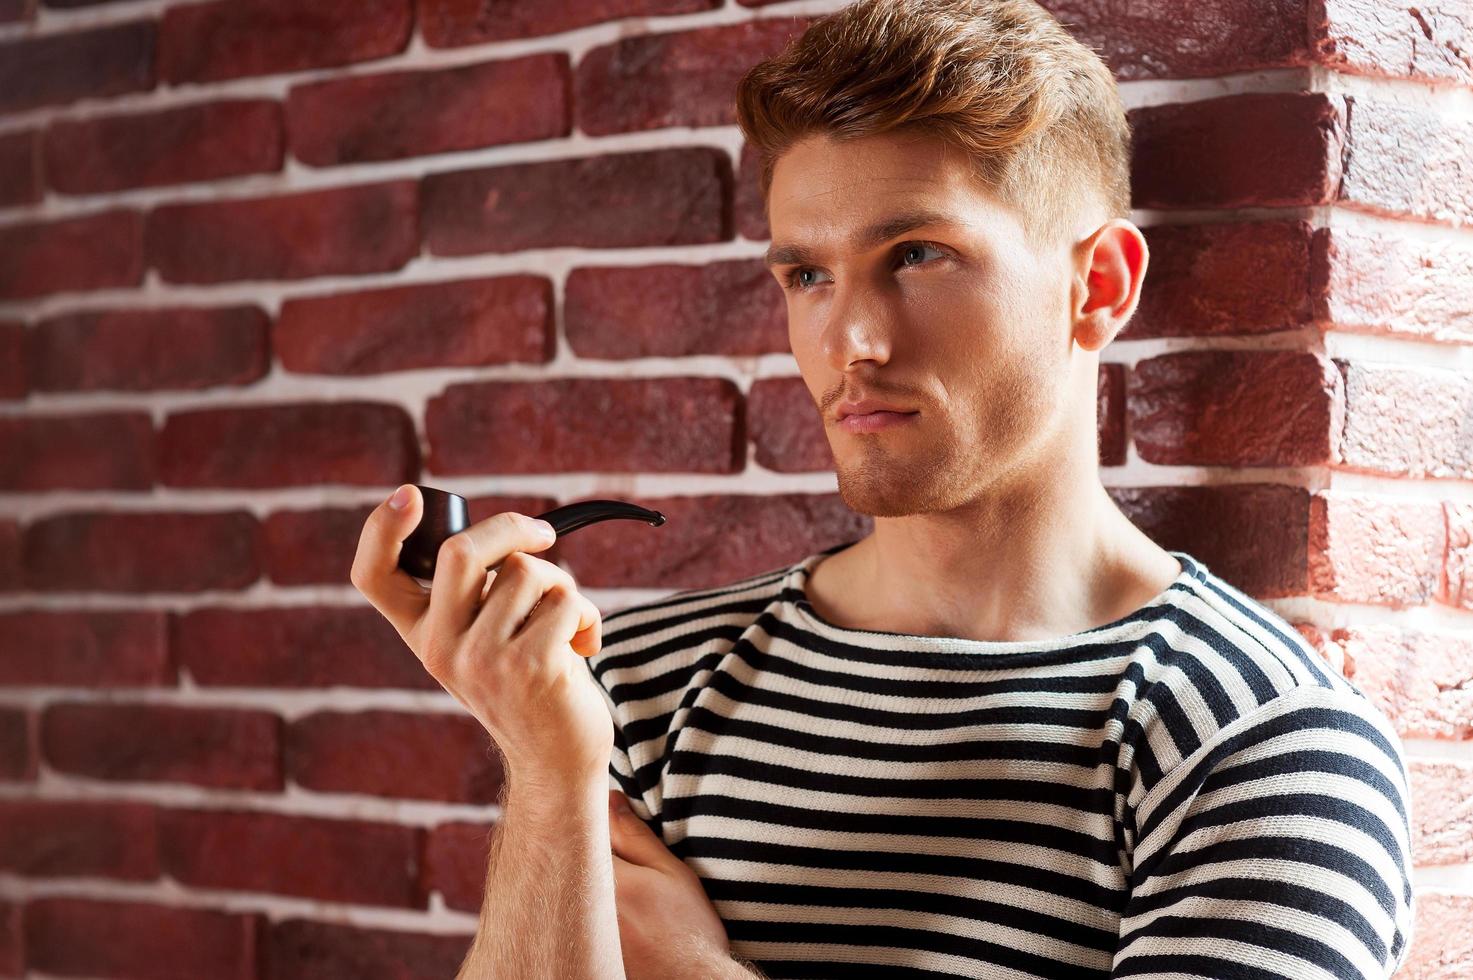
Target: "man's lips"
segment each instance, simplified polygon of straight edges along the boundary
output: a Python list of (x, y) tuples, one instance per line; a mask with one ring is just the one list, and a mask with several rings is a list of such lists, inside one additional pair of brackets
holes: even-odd
[(920, 413), (916, 412), (901, 412), (880, 410), (866, 413), (848, 414), (839, 420), (838, 425), (846, 431), (860, 433), (874, 432), (911, 423)]

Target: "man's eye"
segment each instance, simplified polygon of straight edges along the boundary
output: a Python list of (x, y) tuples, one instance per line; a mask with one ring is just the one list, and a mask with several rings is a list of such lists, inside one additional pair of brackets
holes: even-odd
[[(908, 261), (912, 253), (923, 254), (928, 250), (940, 254), (944, 254), (939, 247), (925, 242), (908, 242), (897, 246), (896, 250), (901, 266), (910, 266), (924, 264), (923, 261)], [(800, 292), (810, 290), (816, 283), (802, 278), (809, 273), (816, 273), (820, 270), (809, 267), (796, 267), (783, 275), (784, 284), (789, 289)]]

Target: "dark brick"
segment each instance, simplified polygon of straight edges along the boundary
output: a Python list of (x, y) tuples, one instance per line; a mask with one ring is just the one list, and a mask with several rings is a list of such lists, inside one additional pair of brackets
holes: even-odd
[(287, 279), (390, 271), (399, 268), (419, 253), (416, 182), (410, 180), (318, 190), (256, 199), (236, 199), (162, 205), (148, 215), (146, 238), (148, 259), (166, 281), (185, 283), (206, 283), (236, 280)]
[(770, 229), (760, 187), (760, 164), (757, 152), (751, 144), (744, 142), (739, 161), (739, 168), (734, 187), (734, 207), (736, 227), (742, 237), (756, 241), (770, 241)]
[(523, 163), (429, 175), (424, 179), (422, 218), (427, 249), (435, 255), (458, 255), (563, 246), (622, 247), (709, 243), (730, 239), (730, 163), (725, 153), (708, 147), (690, 147)]
[(49, 766), (60, 772), (101, 780), (154, 781), (246, 790), (279, 791), (283, 788), (282, 719), (272, 712), (240, 709), (185, 707), (157, 704), (55, 703), (48, 705), (41, 717), (41, 747)]
[(27, 877), (101, 877), (120, 880), (153, 881), (159, 876), (155, 807), (151, 804), (115, 801), (92, 802), (28, 799), (0, 800), (0, 869)]
[(1143, 229), (1150, 253), (1149, 268), (1135, 313), (1116, 339), (1123, 340), (1173, 336), (1215, 336), (1268, 333), (1310, 327), (1315, 321), (1322, 289), (1313, 281), (1315, 229), (1305, 220), (1163, 225)]
[(705, 354), (740, 356), (788, 352), (786, 305), (782, 290), (761, 261), (748, 259), (691, 265), (669, 263), (634, 267), (575, 268), (568, 274), (565, 289), (565, 328), (570, 346), (578, 356), (617, 359), (656, 356), (672, 357)]
[(463, 46), (489, 41), (539, 36), (566, 31), (593, 24), (631, 16), (660, 16), (708, 10), (719, 6), (722, 0), (540, 0), (535, 5), (515, 0), (419, 0), (419, 24), (426, 43), (433, 47)]
[(20, 400), (26, 398), (29, 390), (29, 381), (27, 377), (25, 352), (28, 326), (18, 321), (0, 321), (0, 400)]
[(340, 401), (197, 409), (169, 414), (158, 438), (160, 482), (167, 486), (261, 488), (322, 484), (393, 485), (414, 480), (419, 472), (418, 443), (413, 421), (400, 406), (360, 401)]
[(701, 588), (721, 584), (787, 564), (837, 542), (858, 539), (872, 530), (872, 519), (847, 509), (837, 494), (730, 494), (641, 499), (633, 501), (664, 513), (668, 523), (656, 529), (636, 522), (609, 522), (604, 534), (570, 537), (562, 545), (562, 554), (581, 587)]
[(0, 206), (22, 205), (40, 201), (42, 194), (40, 137), (39, 131), (31, 130), (0, 135)]
[(258, 524), (247, 510), (210, 513), (74, 512), (56, 514), (34, 521), (26, 528), (23, 546), (27, 586), (37, 591), (188, 592), (245, 588), (260, 577), (257, 540)]
[(1116, 363), (1100, 364), (1097, 382), (1097, 441), (1098, 463), (1103, 466), (1123, 465), (1126, 459), (1125, 412), (1125, 365)]
[(90, 290), (139, 285), (143, 277), (143, 216), (130, 210), (117, 210), (47, 222), (0, 226), (0, 298), (21, 299), (56, 292)]
[(46, 319), (31, 330), (27, 352), (27, 366), (31, 386), (38, 391), (146, 390), (171, 389), (195, 390), (227, 385), (245, 385), (263, 378), (270, 366), (269, 319), (264, 310), (251, 306), (215, 308), (190, 307), (78, 312)]
[(413, 24), (410, 0), (379, 0), (369, 5), (352, 0), (315, 0), (310, 4), (291, 0), (220, 0), (216, 2), (170, 6), (164, 13), (159, 35), (159, 74), (162, 79), (174, 85), (344, 65), (394, 54), (406, 48)]
[(1225, 208), (1324, 205), (1336, 200), (1348, 119), (1344, 98), (1323, 93), (1246, 93), (1188, 103), (1140, 107), (1129, 112), (1133, 134), (1133, 208)]
[(98, 489), (147, 490), (154, 486), (154, 436), (151, 416), (146, 412), (105, 412), (54, 416), (14, 415), (0, 417), (0, 491), (32, 491), (62, 489)]
[(258, 943), (266, 928), (264, 915), (138, 902), (109, 901), (69, 897), (31, 898), (25, 911), (25, 939), (30, 967), (49, 973), (136, 978), (140, 980), (181, 980), (208, 977), (214, 980), (253, 980), (257, 975)]
[(531, 274), (420, 284), (286, 300), (273, 331), (274, 347), (285, 369), (292, 372), (361, 375), (434, 367), (471, 366), (552, 360), (556, 347), (552, 316), (553, 301), (551, 280)]
[(1308, 542), (1311, 495), (1302, 488), (1276, 484), (1237, 483), (1213, 486), (1156, 486), (1107, 490), (1124, 514), (1162, 548), (1186, 551), (1206, 564), (1214, 573), (1252, 597), (1265, 598), (1304, 595), (1308, 584)]
[(157, 112), (53, 122), (45, 133), (45, 169), (48, 186), (67, 194), (101, 193), (135, 187), (212, 180), (245, 174), (278, 171), (281, 167), (285, 148), (280, 104), (267, 100), (234, 100), (191, 105)]
[(1138, 453), (1146, 461), (1167, 465), (1298, 466), (1323, 464), (1331, 460), (1331, 440), (1341, 388), (1340, 374), (1327, 359), (1309, 351), (1182, 351), (1139, 360), (1129, 380), (1128, 407), (1131, 429)]
[(472, 935), (416, 933), (363, 928), (303, 919), (289, 919), (272, 926), (266, 980), (321, 980), (332, 976), (357, 980), (436, 980), (457, 975), (471, 945)]
[(150, 89), (154, 84), (155, 23), (142, 20), (94, 29), (56, 33), (0, 45), (0, 114), (70, 102), (85, 98), (99, 98)]
[(312, 166), (398, 158), (568, 136), (571, 130), (569, 62), (566, 52), (553, 52), (454, 68), (354, 76), (294, 86), (286, 103), (293, 156)]
[(458, 803), (486, 804), (496, 802), (503, 780), (500, 755), (483, 725), (463, 714), (417, 714), (387, 710), (348, 712), (319, 711), (291, 723), (286, 742), (287, 773), (293, 782), (315, 792), (355, 793), (386, 797), (422, 799)]
[(830, 471), (834, 469), (832, 450), (819, 411), (801, 376), (754, 379), (748, 398), (748, 428), (755, 447), (754, 461), (765, 468), (779, 472)]
[(436, 474), (481, 473), (626, 472), (739, 472), (744, 460), (741, 395), (734, 383), (724, 378), (664, 377), (640, 379), (574, 378), (529, 382), (476, 382), (452, 385), (427, 403), (425, 425), (431, 451), (425, 467)]
[(424, 873), (426, 890), (439, 890), (447, 907), (476, 913), (481, 907), (486, 889), (491, 839), (495, 832), (495, 825), (465, 821), (455, 821), (436, 825), (429, 833), (426, 844)]
[(736, 124), (733, 93), (743, 74), (755, 63), (777, 53), (803, 32), (813, 18), (771, 17), (694, 30), (633, 35), (589, 50), (579, 61), (576, 79), (577, 126), (589, 135), (680, 126), (700, 127)]
[(202, 608), (175, 615), (172, 625), (172, 645), (179, 663), (194, 684), (206, 687), (299, 688), (353, 687), (358, 688), (398, 688), (437, 691), (443, 690), (384, 616), (363, 601), (362, 606), (299, 606), (253, 609)]
[(428, 903), (418, 884), (422, 829), (397, 824), (247, 811), (177, 809), (160, 812), (160, 858), (165, 872), (186, 886), (269, 893), (356, 904), (425, 909)]
[[(23, 709), (0, 708), (0, 781), (14, 782), (18, 781), (35, 782), (38, 772), (36, 742), (30, 713)], [(0, 957), (0, 970), (5, 962)]]
[(174, 686), (177, 677), (169, 654), (165, 611), (55, 610), (31, 609), (0, 613), (0, 635), (7, 637), (7, 656), (0, 660), (0, 686), (74, 687), (96, 688)]

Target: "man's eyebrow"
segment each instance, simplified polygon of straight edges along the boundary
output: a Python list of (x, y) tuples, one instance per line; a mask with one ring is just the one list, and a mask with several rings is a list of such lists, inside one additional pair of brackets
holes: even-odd
[[(901, 212), (874, 223), (857, 234), (852, 242), (857, 249), (868, 248), (898, 236), (916, 228), (933, 224), (956, 223), (956, 219), (950, 214), (926, 209), (915, 209)], [(803, 264), (815, 261), (815, 255), (807, 248), (796, 243), (772, 244), (765, 254), (764, 261), (767, 266), (794, 264)]]

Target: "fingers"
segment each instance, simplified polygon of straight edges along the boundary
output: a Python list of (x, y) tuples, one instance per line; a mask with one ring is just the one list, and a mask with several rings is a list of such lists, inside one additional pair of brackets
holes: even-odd
[(558, 643), (571, 643), (578, 633), (588, 631), (588, 635), (581, 642), (580, 655), (591, 656), (601, 643), (601, 617), (596, 605), (567, 585), (557, 584), (545, 592), (539, 605), (533, 611), (516, 637), (524, 637), (538, 649), (554, 648)]
[(430, 635), (458, 639), (478, 617), (481, 596), (486, 587), (487, 569), (516, 552), (532, 552), (544, 550), (552, 544), (556, 537), (544, 537), (534, 529), (537, 525), (533, 518), (514, 512), (502, 512), (470, 526), (446, 539), (439, 548), (425, 619), (426, 632)]
[(404, 638), (421, 618), (429, 604), (428, 591), (411, 576), (397, 566), (403, 541), (419, 522), (423, 503), (419, 489), (407, 484), (409, 501), (402, 510), (392, 509), (387, 499), (371, 512), (362, 530), (350, 573), (350, 581)]
[(576, 592), (576, 584), (570, 574), (550, 561), (520, 552), (514, 552), (506, 557), (492, 579), (474, 627), (479, 637), (500, 646), (515, 635), (546, 592), (556, 584)]

